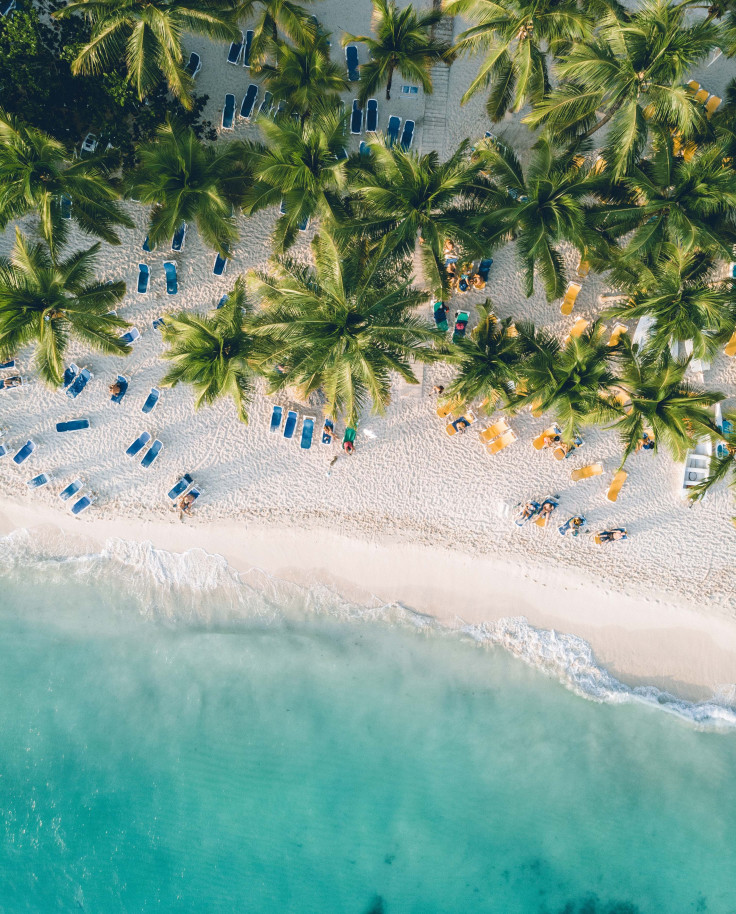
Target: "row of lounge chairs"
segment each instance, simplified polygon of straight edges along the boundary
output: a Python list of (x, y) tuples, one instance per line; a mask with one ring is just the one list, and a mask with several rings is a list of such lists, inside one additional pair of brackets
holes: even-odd
[[(295, 409), (288, 410), (284, 417), (284, 407), (278, 404), (273, 407), (270, 423), (270, 432), (275, 433), (280, 430), (283, 422), (282, 436), (288, 440), (294, 439), (299, 420), (299, 414)], [(303, 416), (300, 444), (300, 448), (306, 450), (311, 448), (316, 420), (316, 416)]]
[[(367, 101), (365, 113), (365, 129), (367, 133), (372, 133), (377, 131), (378, 121), (378, 104), (376, 99), (372, 98)], [(362, 133), (364, 124), (364, 111), (359, 105), (358, 99), (354, 99), (352, 104), (351, 123), (351, 134), (358, 135)]]
[[(253, 116), (258, 95), (258, 85), (252, 82), (248, 87), (241, 104), (239, 113), (240, 117), (246, 120), (250, 120)], [(235, 113), (236, 101), (235, 96), (231, 93), (227, 93), (225, 97), (225, 102), (222, 117), (222, 128), (226, 130), (233, 129)], [(256, 113), (260, 114), (267, 100), (265, 98), (264, 102)]]
[(125, 451), (126, 456), (132, 459), (136, 457), (147, 448), (140, 462), (142, 467), (147, 469), (153, 464), (160, 454), (163, 448), (163, 443), (158, 439), (152, 439), (150, 432), (144, 431)]
[(250, 68), (250, 61), (252, 41), (254, 36), (254, 30), (248, 30), (245, 34), (241, 32), (241, 40), (232, 42), (228, 51), (227, 58), (227, 63), (237, 66), (242, 62), (243, 67)]
[[(174, 295), (178, 293), (178, 281), (176, 263), (172, 261), (167, 261), (163, 264), (166, 280), (167, 294)], [(138, 294), (147, 294), (149, 289), (150, 277), (150, 269), (146, 263), (139, 263), (139, 274), (137, 288)], [(147, 238), (143, 248), (145, 248), (148, 241)]]

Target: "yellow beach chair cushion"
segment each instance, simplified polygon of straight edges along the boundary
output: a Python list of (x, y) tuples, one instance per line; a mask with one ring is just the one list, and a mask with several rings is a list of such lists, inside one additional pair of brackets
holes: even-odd
[(589, 321), (581, 317), (572, 328), (565, 341), (567, 344), (571, 339), (580, 337), (587, 327), (589, 323)]
[(701, 89), (696, 92), (694, 97), (695, 101), (699, 104), (704, 104), (708, 98), (710, 93), (705, 89)]
[(510, 429), (487, 446), (488, 454), (496, 454), (507, 447), (515, 441), (517, 437), (513, 430)]
[(690, 80), (687, 84), (687, 88), (693, 95), (699, 91), (701, 87), (699, 83), (695, 80)]
[(585, 479), (601, 475), (603, 472), (603, 468), (601, 464), (597, 463), (598, 464), (592, 464), (572, 471), (571, 476), (572, 481), (576, 482)]
[(594, 537), (594, 541), (597, 545), (601, 545), (602, 544), (602, 540), (601, 539), (600, 534), (595, 534)]
[(561, 313), (564, 315), (568, 315), (572, 312), (577, 297), (581, 289), (581, 284), (572, 281), (568, 286), (563, 300), (560, 307)]
[(607, 345), (610, 347), (617, 345), (622, 335), (627, 332), (627, 327), (623, 324), (619, 323), (614, 327), (610, 337)]
[(706, 113), (708, 119), (710, 119), (720, 105), (722, 101), (722, 99), (714, 95), (710, 97), (705, 105), (705, 109)]
[(539, 434), (532, 442), (533, 447), (537, 450), (541, 450), (544, 446), (544, 439), (559, 434), (558, 426), (554, 425), (549, 427)]
[(614, 502), (616, 501), (623, 485), (627, 478), (628, 474), (623, 470), (619, 470), (615, 475), (607, 492), (606, 496), (609, 501)]
[(457, 401), (450, 403), (446, 403), (439, 406), (436, 411), (437, 416), (442, 419), (447, 418), (453, 411), (462, 407), (462, 403)]
[(586, 260), (581, 260), (578, 268), (577, 273), (578, 278), (583, 279), (587, 277), (590, 271), (591, 267), (590, 263)]
[(480, 434), (480, 438), (483, 443), (486, 443), (496, 438), (500, 435), (509, 430), (508, 424), (505, 418), (502, 418), (488, 427)]
[(735, 331), (726, 346), (724, 351), (726, 356), (731, 357), (736, 356), (736, 331)]

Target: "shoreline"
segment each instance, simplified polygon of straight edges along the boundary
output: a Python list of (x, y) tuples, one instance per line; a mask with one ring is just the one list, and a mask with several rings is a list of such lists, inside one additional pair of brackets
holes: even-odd
[(83, 524), (56, 509), (5, 499), (0, 510), (0, 536), (22, 529), (39, 530), (54, 528), (90, 546), (100, 547), (110, 539), (152, 544), (154, 548), (180, 554), (196, 548), (223, 557), (234, 571), (244, 575), (256, 569), (278, 579), (304, 586), (325, 585), (349, 601), (362, 603), (375, 598), (386, 604), (396, 603), (420, 615), (430, 616), (449, 629), (469, 629), (523, 616), (533, 628), (577, 636), (589, 644), (599, 665), (629, 687), (652, 686), (689, 701), (705, 701), (728, 689), (733, 693), (736, 680), (736, 623), (725, 615), (674, 597), (654, 600), (599, 584), (589, 576), (563, 568), (511, 560), (498, 555), (469, 555), (445, 546), (435, 548), (383, 535), (370, 541), (319, 527), (319, 536), (305, 527), (247, 525), (220, 521), (213, 523), (148, 521), (126, 518), (86, 520)]

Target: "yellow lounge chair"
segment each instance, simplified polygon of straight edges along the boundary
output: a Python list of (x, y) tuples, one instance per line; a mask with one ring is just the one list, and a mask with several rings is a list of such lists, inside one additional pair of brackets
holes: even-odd
[(627, 327), (620, 323), (614, 327), (610, 337), (607, 345), (610, 347), (617, 345), (622, 335), (627, 332)]
[(454, 410), (462, 407), (462, 403), (457, 401), (451, 403), (449, 402), (438, 406), (436, 413), (439, 418), (444, 419), (453, 413)]
[(487, 446), (488, 453), (494, 455), (507, 447), (515, 441), (517, 437), (513, 430), (509, 429)]
[(694, 96), (694, 100), (699, 104), (704, 104), (708, 98), (710, 94), (706, 89), (701, 88), (700, 90), (696, 92)]
[(601, 545), (602, 544), (602, 540), (601, 539), (600, 534), (595, 534), (594, 537), (594, 541), (597, 545)]
[(505, 418), (501, 418), (487, 428), (480, 434), (480, 438), (483, 443), (489, 442), (508, 431), (509, 431), (509, 426)]
[(577, 275), (579, 279), (583, 279), (587, 277), (590, 271), (591, 265), (587, 260), (581, 260), (581, 261), (577, 270)]
[(571, 476), (572, 481), (575, 482), (601, 475), (603, 472), (603, 468), (601, 464), (597, 463), (598, 464), (592, 464), (572, 471)]
[(564, 343), (568, 343), (572, 339), (580, 337), (587, 327), (589, 323), (589, 321), (581, 317), (575, 324), (566, 338)]
[(684, 147), (683, 152), (683, 158), (684, 162), (688, 163), (692, 161), (697, 151), (698, 147), (697, 143), (693, 141), (687, 143)]
[(732, 357), (736, 356), (736, 331), (735, 331), (726, 346), (724, 352), (727, 357)]
[(546, 429), (535, 438), (532, 442), (533, 447), (537, 450), (541, 450), (544, 446), (544, 439), (547, 437), (551, 437), (560, 434), (559, 427), (555, 424)]
[(541, 402), (540, 400), (534, 400), (531, 405), (532, 416), (536, 418), (540, 417), (543, 413)]
[(700, 90), (701, 86), (696, 80), (690, 80), (687, 84), (687, 88), (692, 95), (694, 95)]
[(581, 289), (580, 283), (570, 282), (566, 290), (564, 297), (560, 307), (560, 310), (563, 315), (568, 315), (572, 312), (577, 297)]
[(567, 451), (565, 447), (559, 444), (553, 451), (553, 455), (555, 459), (559, 461), (564, 459), (567, 455)]
[(600, 155), (596, 159), (593, 165), (592, 169), (592, 173), (596, 175), (602, 174), (605, 170), (607, 166), (606, 160)]
[(627, 473), (623, 470), (619, 470), (615, 475), (607, 492), (606, 497), (609, 501), (614, 502), (616, 501), (623, 485), (627, 478)]
[(462, 419), (466, 420), (469, 426), (471, 425), (476, 421), (476, 417), (470, 409), (463, 412), (463, 414), (454, 422), (450, 423), (446, 426), (446, 434), (451, 437), (456, 435), (459, 431), (456, 427), (455, 422), (458, 422)]
[(720, 105), (722, 101), (722, 99), (714, 95), (710, 97), (705, 105), (705, 109), (707, 118), (710, 119)]

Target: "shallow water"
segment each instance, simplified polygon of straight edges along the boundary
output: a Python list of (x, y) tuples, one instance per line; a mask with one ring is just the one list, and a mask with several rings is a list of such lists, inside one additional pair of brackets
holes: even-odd
[(9, 563), (0, 573), (0, 912), (319, 912), (323, 914), (469, 914), (633, 914), (736, 913), (736, 731), (707, 732), (645, 703), (601, 704), (584, 699), (502, 651), (381, 621), (300, 612), (299, 601), (318, 607), (323, 594), (290, 595), (282, 613), (274, 590), (256, 606), (215, 581), (201, 591), (168, 584), (155, 572), (144, 589), (138, 574), (107, 555), (64, 561), (48, 554), (43, 561)]

